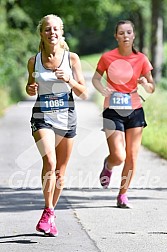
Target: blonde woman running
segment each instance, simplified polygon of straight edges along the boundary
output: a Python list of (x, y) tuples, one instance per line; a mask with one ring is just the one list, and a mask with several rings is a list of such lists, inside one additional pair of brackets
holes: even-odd
[(41, 50), (34, 56), (29, 59), (28, 64), (28, 70), (29, 74), (28, 81), (26, 88), (27, 93), (32, 96), (37, 94), (37, 99), (32, 111), (31, 125), (32, 129), (32, 133), (43, 161), (42, 176), (42, 180), (43, 192), (45, 204), (43, 213), (36, 227), (36, 230), (51, 236), (57, 236), (58, 232), (54, 220), (54, 209), (56, 206), (63, 188), (63, 180), (72, 149), (74, 137), (76, 134), (76, 114), (73, 93), (74, 93), (83, 99), (87, 99), (87, 92), (83, 75), (82, 73), (80, 60), (77, 54), (70, 52), (67, 45), (64, 40), (63, 33), (63, 23), (60, 17), (51, 14), (43, 17), (39, 23), (38, 28), (41, 40), (39, 49)]

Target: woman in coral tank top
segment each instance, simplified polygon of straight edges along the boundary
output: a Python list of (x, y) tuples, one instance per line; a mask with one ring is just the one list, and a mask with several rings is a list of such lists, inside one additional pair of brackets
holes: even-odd
[[(143, 53), (136, 51), (133, 45), (135, 37), (134, 26), (132, 22), (128, 20), (120, 20), (116, 26), (115, 33), (115, 38), (118, 43), (118, 47), (110, 51), (103, 54), (98, 62), (96, 71), (92, 79), (94, 87), (105, 97), (104, 101), (103, 122), (103, 129), (105, 132), (107, 142), (109, 150), (109, 154), (105, 159), (103, 168), (100, 174), (100, 183), (105, 188), (108, 188), (113, 171), (113, 167), (117, 166), (124, 163), (120, 188), (117, 199), (117, 206), (121, 208), (130, 208), (127, 195), (127, 191), (135, 171), (138, 152), (141, 144), (142, 134), (143, 128), (147, 126), (145, 118), (140, 96), (137, 92), (138, 85), (142, 85), (147, 93), (153, 93), (155, 88), (153, 78), (151, 72), (152, 66), (147, 57)], [(105, 86), (102, 82), (102, 77), (105, 72), (107, 80)]]

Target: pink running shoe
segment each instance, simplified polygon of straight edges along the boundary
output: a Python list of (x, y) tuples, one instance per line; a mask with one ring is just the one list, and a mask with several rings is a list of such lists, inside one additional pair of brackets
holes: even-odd
[(117, 198), (117, 207), (122, 208), (130, 208), (127, 195), (125, 194), (119, 194)]
[(51, 221), (50, 228), (50, 232), (49, 233), (45, 233), (46, 236), (49, 236), (54, 237), (58, 236), (58, 231), (56, 227), (54, 220), (52, 223)]
[(50, 231), (50, 226), (53, 221), (54, 223), (54, 210), (49, 208), (45, 208), (39, 221), (36, 227), (36, 230), (40, 232), (49, 233)]
[(105, 158), (104, 163), (104, 165), (102, 171), (100, 175), (100, 182), (103, 187), (104, 188), (108, 188), (110, 181), (110, 180), (112, 173), (112, 169), (111, 172), (108, 168), (107, 170), (107, 158)]

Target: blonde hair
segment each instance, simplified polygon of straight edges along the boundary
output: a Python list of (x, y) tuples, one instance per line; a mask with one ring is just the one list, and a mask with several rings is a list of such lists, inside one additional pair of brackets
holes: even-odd
[[(64, 31), (64, 27), (62, 19), (58, 16), (53, 14), (51, 14), (44, 16), (39, 22), (37, 27), (37, 31), (40, 33), (41, 33), (43, 28), (43, 24), (47, 19), (52, 18), (56, 19), (60, 25), (60, 28), (62, 32), (62, 34), (63, 36)], [(69, 51), (69, 48), (66, 42), (65, 41), (65, 37), (62, 36), (62, 37), (60, 43), (61, 48), (63, 48), (65, 50)], [(42, 39), (41, 40), (39, 46), (39, 51), (41, 51), (43, 49), (44, 45)]]

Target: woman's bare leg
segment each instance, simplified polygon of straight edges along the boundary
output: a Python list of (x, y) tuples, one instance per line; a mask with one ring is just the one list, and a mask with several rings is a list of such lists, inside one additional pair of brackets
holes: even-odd
[(117, 131), (106, 130), (106, 136), (109, 150), (109, 154), (107, 158), (107, 165), (108, 169), (112, 169), (114, 166), (118, 166), (119, 165), (123, 162), (124, 162), (126, 156), (125, 147), (125, 133), (121, 131), (115, 130)]
[(42, 174), (41, 176), (43, 189), (43, 193), (45, 201), (45, 207), (53, 208), (53, 194), (56, 181), (55, 171), (56, 167), (56, 163), (55, 144), (55, 134), (52, 130), (48, 129), (39, 129), (38, 131), (34, 132), (33, 136), (34, 136), (35, 141), (42, 158), (43, 162)]
[(133, 128), (126, 130), (125, 136), (126, 144), (126, 157), (124, 166), (122, 171), (122, 175), (120, 191), (119, 193), (122, 194), (126, 193), (127, 189), (128, 189), (135, 172), (136, 167), (137, 157), (141, 143), (143, 127), (138, 127), (137, 128)]
[(53, 196), (53, 199), (52, 203), (54, 207), (56, 206), (59, 199), (61, 193), (63, 189), (64, 183), (64, 177), (66, 169), (71, 153), (73, 145), (74, 139), (72, 138), (67, 138), (59, 136), (56, 136), (56, 160), (57, 158), (56, 167), (56, 183)]

